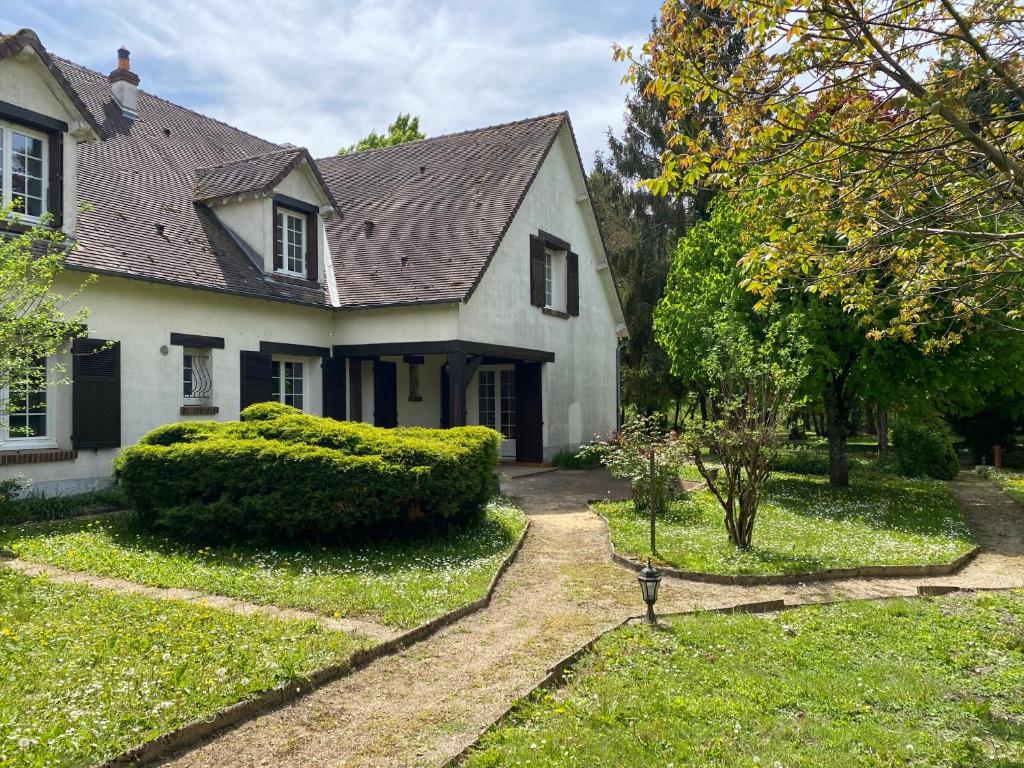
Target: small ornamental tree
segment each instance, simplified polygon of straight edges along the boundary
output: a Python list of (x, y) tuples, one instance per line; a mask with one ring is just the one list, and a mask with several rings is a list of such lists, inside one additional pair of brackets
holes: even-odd
[[(54, 283), (63, 269), (70, 243), (63, 233), (48, 226), (45, 219), (39, 224), (27, 228), (10, 206), (0, 207), (0, 221), (12, 229), (23, 229), (19, 234), (0, 234), (0, 392), (28, 392), (41, 389), (62, 379), (64, 371), (57, 365), (50, 365), (49, 382), (46, 366), (39, 363), (73, 338), (82, 334), (88, 310), (80, 309), (68, 315), (65, 311), (69, 300), (77, 294), (88, 280), (67, 295), (54, 291)], [(6, 414), (12, 405), (9, 399), (0, 399), (0, 415)]]
[[(771, 325), (763, 340), (756, 340), (745, 325), (726, 316), (710, 319), (708, 333), (713, 340), (710, 353), (703, 362), (703, 377), (714, 385), (707, 387), (712, 419), (690, 425), (683, 437), (688, 452), (708, 487), (723, 509), (725, 526), (731, 543), (743, 550), (750, 547), (763, 487), (770, 476), (782, 436), (780, 430), (792, 412), (793, 400), (805, 373), (793, 343), (784, 340), (782, 324)], [(708, 454), (718, 462), (721, 468), (717, 472), (705, 461)]]
[[(613, 477), (627, 480), (631, 487), (631, 495), (636, 511), (649, 514), (653, 507), (655, 513), (664, 511), (666, 503), (678, 495), (682, 468), (686, 456), (685, 447), (676, 433), (660, 430), (656, 418), (638, 415), (624, 425), (617, 436), (603, 446), (603, 460)], [(654, 481), (652, 486), (651, 457), (654, 451)]]

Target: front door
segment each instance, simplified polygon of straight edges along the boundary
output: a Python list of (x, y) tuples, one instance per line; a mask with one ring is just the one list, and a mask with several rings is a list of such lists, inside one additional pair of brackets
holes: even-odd
[(494, 429), (502, 434), (501, 457), (506, 458), (516, 458), (517, 433), (515, 369), (510, 366), (498, 368), (480, 368), (478, 375), (478, 406), (479, 424)]
[(543, 462), (543, 412), (541, 363), (531, 362), (520, 362), (515, 365), (514, 377), (516, 393), (517, 431), (516, 460), (526, 462)]

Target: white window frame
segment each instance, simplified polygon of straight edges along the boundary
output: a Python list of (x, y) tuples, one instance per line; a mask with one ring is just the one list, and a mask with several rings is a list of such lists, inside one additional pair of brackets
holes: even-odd
[(40, 216), (36, 216), (25, 213), (17, 213), (21, 218), (28, 222), (38, 222), (49, 210), (49, 145), (50, 137), (45, 133), (29, 127), (16, 123), (0, 120), (0, 143), (3, 147), (0, 151), (0, 167), (2, 167), (2, 177), (0, 181), (2, 185), (2, 195), (0, 201), (5, 206), (10, 204), (14, 201), (12, 177), (12, 154), (13, 150), (12, 133), (16, 132), (42, 141), (42, 173), (41, 184), (42, 212)]
[[(308, 222), (306, 215), (285, 207), (278, 207), (277, 211), (281, 221), (281, 267), (275, 272), (285, 275), (300, 278), (307, 278), (306, 272), (308, 261), (308, 242), (309, 234), (307, 230)], [(288, 238), (289, 231), (288, 226), (288, 219), (293, 219), (299, 222), (300, 228), (300, 257), (299, 261), (301, 266), (299, 271), (291, 269), (290, 244)]]
[[(182, 403), (186, 406), (208, 406), (212, 404), (214, 391), (213, 364), (213, 350), (209, 348), (200, 348), (184, 347), (182, 353)], [(196, 358), (196, 357), (205, 358), (207, 362), (208, 374), (210, 381), (209, 394), (199, 396), (185, 396), (184, 391), (184, 383), (185, 361), (187, 357)]]
[(566, 251), (546, 247), (544, 261), (544, 308), (563, 313), (567, 311), (567, 299), (566, 295), (568, 260)]
[[(279, 366), (280, 376), (278, 377), (280, 381), (279, 389), (275, 401), (283, 404), (292, 405), (292, 403), (287, 403), (285, 391), (283, 384), (284, 365), (288, 364), (298, 364), (302, 366), (302, 374), (300, 380), (302, 383), (302, 405), (300, 409), (304, 412), (308, 412), (308, 406), (310, 401), (309, 374), (311, 366), (307, 360), (301, 358), (291, 357), (280, 357), (274, 356), (272, 359), (272, 371), (274, 366)], [(296, 379), (293, 375), (292, 380)]]
[(46, 436), (34, 437), (10, 435), (10, 421), (6, 406), (9, 402), (9, 388), (0, 388), (0, 400), (5, 406), (0, 414), (0, 450), (15, 450), (58, 447), (55, 435), (56, 423), (57, 398), (55, 397), (54, 374), (54, 365), (52, 357), (47, 357), (45, 362), (46, 372), (46, 383), (45, 387), (46, 397)]

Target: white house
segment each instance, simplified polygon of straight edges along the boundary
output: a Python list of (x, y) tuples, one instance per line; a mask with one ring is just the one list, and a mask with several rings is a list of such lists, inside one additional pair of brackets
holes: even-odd
[(537, 462), (616, 428), (617, 350), (626, 328), (567, 114), (556, 114), (382, 149), (316, 160), (303, 148), (269, 142), (140, 90), (124, 49), (111, 75), (103, 75), (48, 53), (33, 32), (24, 30), (0, 39), (0, 157), (4, 201), (18, 200), (28, 222), (48, 211), (77, 244), (61, 287), (70, 289), (89, 275), (96, 276), (75, 301), (89, 307), (88, 333), (46, 364), (67, 369), (72, 383), (52, 383), (45, 391), (0, 393), (11, 404), (0, 422), (0, 479), (23, 473), (43, 492), (66, 492), (104, 484), (117, 451), (158, 425), (185, 419), (234, 419), (247, 404), (273, 398), (315, 414), (388, 426), (484, 424), (503, 432), (505, 457)]

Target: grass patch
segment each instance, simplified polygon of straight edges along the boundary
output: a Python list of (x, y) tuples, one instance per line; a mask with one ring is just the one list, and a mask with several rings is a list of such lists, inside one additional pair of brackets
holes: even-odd
[(185, 588), (234, 597), (257, 603), (305, 609), (329, 615), (367, 619), (407, 629), (483, 596), (500, 562), (508, 555), (526, 524), (522, 512), (505, 501), (490, 504), (479, 520), (443, 535), (352, 547), (286, 546), (277, 548), (238, 546), (196, 548), (141, 529), (130, 513), (89, 521), (64, 521), (51, 524), (15, 527), (0, 531), (0, 545), (24, 558), (74, 570), (127, 579), (152, 586)]
[(1024, 592), (1000, 595), (960, 596), (931, 600), (864, 602), (801, 609), (774, 615), (698, 615), (679, 619), (663, 632), (636, 625), (602, 638), (564, 689), (534, 696), (521, 705), (507, 724), (487, 734), (466, 763), (467, 768), (494, 768), (498, 766), (733, 768), (874, 768), (878, 766), (1008, 768), (1024, 763)]
[[(949, 489), (940, 481), (908, 479), (880, 472), (856, 473), (848, 489), (831, 489), (825, 476), (776, 472), (766, 489), (749, 551), (740, 551), (729, 543), (718, 503), (707, 490), (696, 491), (671, 506), (657, 523), (658, 562), (685, 570), (730, 575), (752, 574), (759, 575), (790, 574), (864, 565), (945, 564), (973, 548), (974, 539)], [(595, 507), (608, 520), (613, 543), (619, 552), (646, 558), (649, 545), (649, 524), (645, 516), (637, 514), (631, 502), (603, 502)]]
[(90, 492), (68, 495), (47, 497), (32, 495), (24, 498), (0, 502), (0, 525), (8, 525), (27, 522), (53, 520), (87, 514), (96, 510), (112, 507), (122, 507), (124, 503), (123, 495), (115, 488), (107, 488)]
[(193, 720), (329, 664), (342, 662), (365, 643), (343, 633), (329, 631), (312, 622), (283, 621), (254, 616), (242, 616), (210, 608), (56, 584), (0, 570), (0, 725), (0, 766), (32, 767), (95, 764)]
[(1019, 503), (1024, 504), (1024, 472), (1008, 470), (992, 471), (992, 476), (1002, 487), (1005, 491)]

